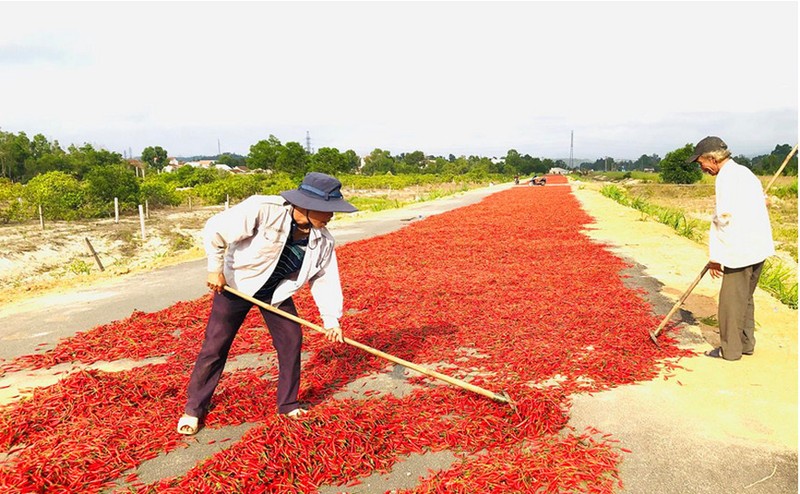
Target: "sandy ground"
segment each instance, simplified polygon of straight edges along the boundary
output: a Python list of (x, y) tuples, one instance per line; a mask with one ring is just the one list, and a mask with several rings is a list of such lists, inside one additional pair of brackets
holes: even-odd
[[(757, 344), (755, 355), (732, 363), (699, 356), (681, 360), (684, 369), (675, 371), (672, 377), (622, 387), (598, 394), (574, 396), (570, 425), (581, 431), (588, 425), (612, 434), (634, 453), (625, 456), (620, 469), (626, 492), (769, 493), (797, 492), (797, 314), (758, 289), (756, 294)], [(706, 247), (674, 234), (668, 227), (651, 221), (643, 221), (640, 213), (619, 205), (587, 187), (574, 183), (571, 188), (589, 214), (597, 220), (586, 233), (632, 263), (630, 283), (646, 288), (657, 313), (666, 313), (707, 261)], [(719, 282), (706, 277), (687, 300), (682, 314), (687, 322), (680, 331), (681, 343), (700, 352), (711, 348), (718, 339), (713, 327), (696, 322), (715, 313)], [(388, 488), (409, 487), (430, 468), (446, 468), (454, 459), (450, 456), (435, 457), (419, 455), (397, 464), (390, 476), (377, 476), (351, 492), (383, 492)], [(147, 462), (138, 471), (140, 478), (152, 480), (184, 471), (216, 450), (201, 451), (201, 446)], [(343, 218), (333, 225), (343, 237), (376, 217), (411, 221), (421, 211), (414, 208)], [(408, 384), (402, 378), (403, 371), (388, 367), (381, 375), (371, 376), (383, 392), (402, 393)], [(239, 438), (252, 424), (244, 424), (236, 428), (200, 431), (199, 444), (215, 438)], [(242, 356), (230, 368), (266, 365), (262, 356)], [(24, 303), (12, 304), (22, 310), (38, 299), (55, 304), (59, 292), (40, 298), (27, 296)], [(10, 317), (16, 310), (5, 303), (0, 318)], [(61, 298), (75, 297), (74, 290), (61, 287)], [(324, 492), (342, 492), (334, 488)]]

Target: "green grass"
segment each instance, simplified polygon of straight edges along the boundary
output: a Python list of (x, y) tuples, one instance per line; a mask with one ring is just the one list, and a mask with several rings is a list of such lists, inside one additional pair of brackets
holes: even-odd
[[(631, 198), (625, 190), (615, 185), (605, 185), (600, 190), (601, 194), (625, 206), (641, 211), (643, 215), (656, 219), (657, 221), (670, 227), (680, 235), (699, 242), (703, 240), (705, 236), (703, 232), (708, 229), (710, 223), (694, 219), (688, 218), (685, 212), (678, 209), (665, 207), (654, 204), (639, 196)], [(778, 258), (773, 257), (766, 260), (759, 282), (759, 286), (784, 304), (794, 309), (798, 309), (798, 285), (792, 271)], [(795, 246), (794, 254), (796, 258), (796, 246)], [(796, 228), (794, 234), (796, 239)]]
[(787, 267), (777, 258), (770, 258), (765, 261), (759, 281), (759, 286), (784, 304), (794, 309), (798, 309), (798, 285), (796, 281), (792, 284), (792, 271)]
[(347, 199), (351, 203), (357, 208), (362, 211), (371, 211), (376, 212), (391, 209), (402, 208), (411, 202), (409, 201), (402, 201), (395, 199), (391, 199), (386, 196), (372, 197), (363, 197), (355, 196)]
[(784, 199), (798, 196), (798, 184), (796, 180), (791, 184), (783, 186), (774, 186), (770, 189), (769, 194)]
[(630, 198), (626, 191), (615, 185), (605, 185), (600, 189), (601, 194), (612, 199), (621, 204), (640, 211), (644, 214), (655, 219), (659, 222), (672, 228), (680, 235), (695, 240), (699, 240), (702, 238), (701, 227), (703, 226), (701, 221), (694, 219), (688, 218), (684, 212), (678, 209), (659, 206), (650, 202), (639, 196)]
[(586, 175), (575, 173), (569, 175), (574, 179), (580, 181), (604, 181), (619, 182), (625, 180), (636, 180), (645, 183), (661, 183), (661, 179), (659, 174), (654, 172), (632, 171), (625, 172), (619, 171), (609, 171), (607, 172), (599, 171), (597, 172), (591, 172)]

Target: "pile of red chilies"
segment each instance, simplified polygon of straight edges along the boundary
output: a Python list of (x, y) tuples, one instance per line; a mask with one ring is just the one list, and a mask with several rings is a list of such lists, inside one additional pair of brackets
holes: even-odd
[[(490, 196), (477, 204), (415, 222), (398, 232), (345, 245), (338, 249), (345, 300), (344, 329), (348, 337), (407, 360), (432, 367), (444, 363), (442, 371), (492, 391), (506, 391), (517, 403), (517, 409), (429, 378), (412, 378), (419, 386), (409, 396), (372, 395), (359, 400), (331, 398), (355, 379), (388, 371), (387, 362), (348, 345), (335, 344), (308, 332), (303, 347), (312, 356), (303, 365), (300, 400), (313, 404), (309, 421), (293, 421), (275, 415), (275, 366), (231, 371), (223, 376), (206, 423), (209, 428), (257, 422), (240, 440), (197, 465), (184, 475), (144, 485), (131, 472), (144, 461), (198, 439), (179, 436), (173, 431), (185, 401), (185, 389), (202, 337), (210, 303), (208, 295), (155, 313), (134, 312), (129, 318), (103, 325), (61, 341), (53, 350), (17, 358), (2, 367), (2, 372), (49, 367), (62, 363), (166, 356), (166, 362), (119, 372), (79, 371), (0, 410), (0, 492), (98, 492), (128, 480), (137, 492), (312, 492), (324, 485), (353, 485), (375, 472), (387, 472), (407, 454), (449, 450), (461, 457), (449, 470), (427, 474), (411, 492), (610, 492), (621, 483), (617, 468), (624, 448), (598, 430), (576, 431), (567, 427), (571, 393), (594, 392), (656, 377), (661, 370), (677, 367), (678, 358), (687, 354), (665, 333), (659, 349), (649, 341), (648, 331), (660, 322), (640, 293), (624, 286), (620, 273), (627, 265), (581, 232), (593, 222), (566, 187), (519, 187)], [(257, 311), (252, 311), (235, 341), (230, 356), (274, 351)], [(303, 318), (320, 321), (307, 289), (294, 298)]]

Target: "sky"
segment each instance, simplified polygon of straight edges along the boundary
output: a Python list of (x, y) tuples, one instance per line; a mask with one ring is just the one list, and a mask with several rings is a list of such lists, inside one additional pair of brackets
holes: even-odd
[(429, 155), (504, 156), (510, 148), (535, 157), (559, 159), (573, 159), (635, 159), (644, 154), (665, 154), (709, 135), (722, 136), (735, 156), (767, 154), (777, 145), (798, 143), (798, 2), (578, 1), (552, 2), (172, 2), (0, 2), (0, 131), (44, 135), (64, 146), (85, 144), (137, 157), (146, 146), (162, 146), (170, 156), (216, 155), (219, 151), (248, 155), (250, 146), (273, 135), (283, 142), (298, 142), (305, 147), (308, 132), (312, 149), (329, 147), (365, 155), (378, 148), (397, 154), (420, 150)]

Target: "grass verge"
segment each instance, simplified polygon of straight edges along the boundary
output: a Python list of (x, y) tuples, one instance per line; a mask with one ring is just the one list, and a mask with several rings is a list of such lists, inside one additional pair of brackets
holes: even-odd
[[(680, 235), (698, 242), (703, 239), (703, 231), (709, 227), (709, 223), (700, 220), (687, 218), (686, 214), (680, 210), (656, 205), (651, 203), (639, 196), (631, 198), (626, 191), (615, 185), (605, 185), (600, 190), (601, 194), (623, 205), (640, 211), (644, 214), (672, 228)], [(798, 309), (798, 284), (791, 270), (780, 258), (772, 257), (766, 260), (759, 282), (759, 286), (785, 305), (794, 309)]]

